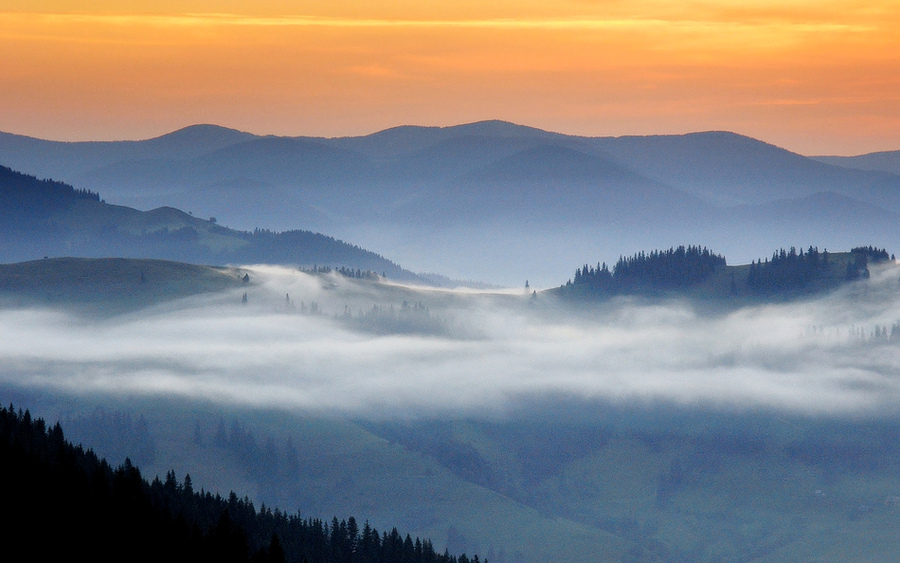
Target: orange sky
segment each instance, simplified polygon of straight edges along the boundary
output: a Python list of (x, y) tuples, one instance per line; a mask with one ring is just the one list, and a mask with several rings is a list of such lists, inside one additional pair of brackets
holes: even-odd
[(594, 135), (673, 133), (721, 129), (747, 134), (805, 154), (847, 154), (900, 149), (900, 1), (787, 0), (731, 1), (654, 0), (454, 1), (268, 1), (246, 2), (213, 0), (88, 2), (6, 0), (0, 11), (0, 130), (62, 140), (148, 138), (194, 123), (215, 123), (257, 133), (334, 136), (363, 134), (400, 124), (445, 125), (496, 118), (567, 133)]

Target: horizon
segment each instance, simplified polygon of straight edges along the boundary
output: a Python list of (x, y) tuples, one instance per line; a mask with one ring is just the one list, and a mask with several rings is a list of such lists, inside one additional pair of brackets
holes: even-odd
[(896, 71), (900, 49), (900, 6), (888, 1), (862, 3), (852, 0), (749, 3), (717, 0), (587, 4), (571, 0), (548, 6), (538, 1), (482, 3), (390, 2), (371, 5), (349, 0), (331, 3), (266, 1), (249, 6), (223, 0), (112, 3), (100, 0), (84, 2), (75, 11), (65, 2), (11, 0), (0, 13), (0, 71), (6, 77), (0, 91), (0, 131), (63, 141), (149, 139), (194, 123), (212, 123), (258, 134), (337, 137), (365, 135), (402, 124), (442, 126), (496, 119), (579, 136), (667, 135), (703, 131), (729, 131), (759, 139), (804, 155), (854, 155), (900, 149), (900, 102)]
[(106, 143), (150, 141), (163, 138), (189, 129), (208, 127), (228, 130), (252, 135), (256, 137), (268, 137), (324, 139), (360, 138), (377, 135), (388, 131), (407, 128), (432, 129), (449, 129), (487, 123), (498, 123), (537, 130), (548, 133), (572, 137), (591, 138), (668, 137), (678, 137), (717, 133), (724, 133), (752, 139), (806, 157), (850, 157), (881, 153), (900, 152), (900, 147), (853, 154), (822, 153), (814, 154), (799, 153), (787, 147), (779, 145), (766, 139), (735, 131), (716, 129), (689, 131), (682, 133), (662, 133), (607, 135), (584, 135), (542, 128), (527, 124), (498, 119), (484, 119), (476, 121), (445, 125), (400, 124), (357, 135), (335, 135), (279, 134), (246, 130), (210, 122), (194, 123), (178, 127), (157, 135), (144, 137), (124, 138), (56, 139), (36, 136), (31, 134), (0, 130), (0, 134), (6, 134), (29, 138), (41, 141), (64, 143)]

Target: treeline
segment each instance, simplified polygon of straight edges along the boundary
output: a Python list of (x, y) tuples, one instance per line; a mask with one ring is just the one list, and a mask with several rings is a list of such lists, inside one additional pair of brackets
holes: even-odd
[[(283, 444), (276, 444), (270, 436), (261, 444), (253, 434), (235, 419), (227, 431), (224, 419), (219, 419), (211, 444), (226, 450), (239, 465), (254, 479), (262, 483), (284, 484), (298, 471), (299, 453), (290, 438)], [(194, 434), (194, 443), (198, 446), (204, 446), (203, 434), (198, 421)]]
[(5, 166), (0, 165), (0, 218), (3, 222), (0, 226), (0, 230), (12, 231), (29, 228), (32, 222), (43, 218), (58, 210), (67, 209), (79, 199), (100, 200), (99, 194), (86, 190), (77, 189), (70, 185), (17, 172)]
[(92, 452), (66, 442), (59, 422), (52, 427), (11, 405), (0, 409), (0, 490), (9, 514), (0, 530), (0, 540), (9, 552), (17, 552), (29, 560), (56, 560), (85, 558), (95, 561), (120, 561), (124, 559), (179, 561), (337, 563), (477, 563), (480, 558), (437, 553), (429, 540), (414, 539), (395, 530), (380, 533), (365, 523), (361, 529), (355, 519), (325, 521), (261, 507), (258, 511), (247, 497), (240, 499), (232, 492), (227, 499), (202, 490), (194, 491), (189, 475), (180, 483), (171, 471), (162, 482), (158, 477), (149, 483), (128, 459), (116, 469)]
[(810, 246), (804, 254), (802, 247), (799, 251), (793, 246), (789, 250), (781, 249), (774, 252), (771, 258), (752, 262), (749, 269), (747, 279), (747, 286), (756, 292), (767, 293), (804, 288), (812, 281), (829, 271), (829, 255), (827, 251), (819, 252), (817, 248)]
[[(404, 270), (398, 265), (379, 254), (330, 236), (303, 230), (295, 230), (279, 232), (258, 228), (251, 232), (224, 229), (232, 236), (243, 238), (250, 243), (247, 247), (233, 251), (235, 258), (242, 258), (244, 262), (265, 260), (270, 263), (289, 264), (332, 263), (345, 264), (343, 273), (348, 274), (358, 268), (363, 272), (369, 271), (376, 272), (380, 271), (396, 279), (403, 279), (411, 277), (411, 273)], [(215, 226), (212, 232), (217, 232), (221, 227)], [(354, 265), (352, 270), (350, 264)]]
[[(343, 312), (333, 314), (334, 319), (357, 329), (380, 334), (445, 334), (450, 329), (446, 320), (432, 313), (421, 301), (410, 302), (404, 300), (398, 308), (391, 304), (387, 306), (375, 304), (369, 309), (359, 309), (355, 312), (348, 305), (344, 305)], [(304, 300), (298, 305), (292, 300), (290, 294), (285, 294), (285, 312), (314, 316), (327, 314), (316, 301), (311, 301), (308, 306)], [(375, 276), (368, 279), (378, 279), (377, 275), (370, 272), (355, 273), (348, 269), (343, 273), (337, 270), (342, 275), (364, 279), (368, 275)], [(330, 273), (330, 268), (316, 267), (319, 273)]]
[(884, 343), (889, 342), (895, 344), (900, 344), (900, 319), (892, 324), (889, 331), (887, 325), (875, 325), (872, 331), (868, 332), (862, 327), (852, 326), (849, 331), (851, 341), (857, 342), (865, 344), (872, 343)]
[[(304, 230), (276, 232), (265, 229), (242, 231), (216, 225), (186, 226), (176, 229), (165, 228), (139, 233), (131, 233), (111, 223), (93, 233), (82, 233), (68, 243), (76, 254), (88, 256), (152, 257), (194, 263), (269, 263), (278, 264), (317, 263), (346, 264), (338, 267), (316, 267), (319, 272), (334, 271), (350, 277), (371, 277), (377, 270), (396, 279), (414, 277), (398, 265), (378, 254), (329, 236)], [(207, 232), (243, 242), (230, 248), (212, 249), (209, 245)]]
[[(587, 265), (577, 269), (573, 278), (560, 288), (560, 295), (592, 295), (599, 296), (683, 289), (702, 282), (727, 265), (724, 257), (710, 252), (706, 247), (692, 246), (681, 246), (663, 251), (641, 252), (629, 257), (621, 257), (612, 269), (604, 263), (598, 263), (596, 267)], [(755, 294), (772, 295), (784, 292), (805, 291), (837, 286), (843, 281), (866, 279), (870, 276), (869, 265), (895, 259), (885, 249), (872, 246), (852, 247), (848, 258), (845, 252), (836, 259), (826, 250), (820, 252), (817, 247), (810, 246), (806, 251), (792, 247), (775, 251), (770, 258), (752, 261), (743, 274), (742, 269), (730, 269), (730, 296), (744, 295), (745, 290)]]
[(20, 173), (8, 167), (0, 165), (0, 197), (5, 201), (16, 201), (29, 206), (52, 200), (56, 201), (63, 200), (85, 199), (100, 201), (99, 194), (85, 189), (77, 189), (68, 184), (50, 179), (39, 179), (32, 175)]
[(630, 292), (642, 289), (676, 289), (690, 286), (700, 282), (708, 277), (719, 267), (727, 265), (725, 258), (712, 252), (705, 247), (695, 246), (680, 246), (666, 250), (655, 250), (649, 253), (641, 252), (629, 257), (620, 257), (611, 271), (604, 262), (595, 267), (586, 265), (576, 270), (574, 279), (567, 282), (566, 287), (584, 289), (592, 292), (613, 294)]
[(333, 272), (352, 279), (378, 280), (380, 277), (377, 273), (371, 270), (365, 270), (349, 268), (344, 266), (333, 268), (329, 266), (322, 266), (314, 265), (312, 269), (300, 267), (299, 271), (306, 273), (317, 274), (329, 274)]
[(445, 320), (430, 313), (429, 309), (420, 301), (412, 303), (404, 300), (400, 307), (396, 309), (392, 304), (387, 307), (375, 305), (369, 310), (360, 310), (355, 316), (350, 308), (346, 306), (340, 319), (359, 329), (381, 334), (446, 334), (448, 326)]
[(871, 246), (865, 246), (855, 247), (851, 249), (851, 253), (857, 255), (861, 255), (872, 261), (874, 263), (880, 263), (896, 258), (892, 255), (889, 255), (885, 248), (879, 249), (870, 245)]
[(870, 246), (861, 246), (851, 249), (851, 254), (854, 258), (847, 266), (846, 276), (847, 280), (868, 279), (870, 275), (868, 268), (868, 261), (876, 264), (884, 262), (894, 258), (893, 254), (889, 257), (888, 253), (885, 248), (880, 249)]
[[(747, 287), (758, 293), (773, 293), (808, 289), (815, 281), (834, 277), (832, 266), (827, 250), (820, 252), (817, 247), (810, 246), (806, 251), (792, 247), (788, 250), (782, 249), (774, 252), (771, 258), (752, 262), (747, 275)], [(870, 274), (868, 267), (869, 262), (876, 263), (884, 262), (892, 258), (885, 249), (881, 249), (871, 246), (861, 246), (850, 249), (851, 259), (847, 262), (843, 272), (844, 279), (850, 281), (869, 278)]]

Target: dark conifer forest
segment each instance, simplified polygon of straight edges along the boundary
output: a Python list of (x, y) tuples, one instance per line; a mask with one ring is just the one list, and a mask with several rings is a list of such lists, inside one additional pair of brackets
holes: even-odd
[(615, 294), (628, 293), (641, 290), (665, 290), (687, 287), (700, 282), (712, 274), (717, 267), (726, 265), (725, 258), (710, 251), (705, 247), (695, 246), (680, 246), (663, 251), (655, 250), (648, 253), (641, 252), (629, 257), (620, 257), (611, 271), (605, 263), (599, 264), (595, 267), (586, 265), (576, 270), (574, 278), (565, 286), (571, 288), (583, 288), (593, 293), (602, 294)]
[(42, 180), (30, 175), (22, 174), (4, 166), (0, 166), (0, 233), (21, 231), (28, 232), (37, 227), (38, 222), (54, 214), (69, 208), (76, 200), (88, 200), (99, 201), (99, 195), (93, 192), (77, 189), (67, 184), (46, 179)]
[(773, 253), (772, 258), (752, 262), (748, 274), (747, 285), (758, 293), (771, 293), (780, 291), (800, 289), (804, 288), (828, 270), (829, 264), (829, 255), (827, 251), (819, 252), (817, 248), (810, 247), (805, 254), (802, 248), (798, 251), (794, 246), (788, 250), (782, 249)]
[(663, 251), (640, 252), (630, 257), (621, 257), (612, 269), (603, 263), (576, 269), (574, 277), (556, 291), (561, 297), (601, 300), (618, 295), (645, 296), (649, 297), (667, 295), (691, 296), (708, 302), (717, 300), (737, 305), (760, 301), (790, 299), (836, 288), (847, 282), (870, 279), (869, 266), (881, 264), (895, 258), (885, 249), (870, 245), (853, 247), (849, 252), (833, 254), (812, 245), (806, 249), (793, 247), (776, 250), (770, 258), (754, 260), (748, 265), (728, 266), (724, 257), (699, 246), (681, 246)]
[[(771, 259), (752, 261), (747, 278), (747, 285), (754, 291), (761, 294), (769, 294), (787, 291), (801, 291), (829, 276), (831, 267), (830, 256), (827, 250), (820, 252), (817, 247), (810, 246), (805, 252), (792, 247), (787, 251), (783, 248), (773, 253)], [(871, 246), (852, 247), (844, 272), (846, 281), (865, 279), (870, 275), (868, 267), (869, 262), (877, 264), (889, 260), (888, 251)]]
[(134, 560), (173, 561), (351, 563), (399, 562), (422, 563), (476, 563), (480, 558), (437, 553), (430, 541), (401, 535), (396, 528), (383, 533), (351, 518), (328, 522), (264, 507), (257, 509), (247, 497), (239, 498), (233, 491), (227, 498), (202, 490), (194, 491), (189, 474), (180, 482), (172, 472), (149, 483), (128, 459), (116, 469), (89, 450), (67, 443), (59, 423), (52, 426), (11, 405), (0, 409), (0, 489), (8, 513), (0, 537), (5, 549), (33, 561), (69, 560), (110, 561)]

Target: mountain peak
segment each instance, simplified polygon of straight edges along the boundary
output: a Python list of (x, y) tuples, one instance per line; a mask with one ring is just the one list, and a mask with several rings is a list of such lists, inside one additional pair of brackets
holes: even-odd
[(393, 127), (379, 131), (368, 136), (379, 138), (392, 138), (410, 135), (420, 137), (424, 135), (436, 139), (442, 139), (463, 136), (480, 136), (510, 138), (515, 137), (544, 136), (559, 136), (560, 134), (502, 120), (484, 120), (468, 123), (441, 127), (437, 126), (428, 126), (406, 125)]
[(225, 139), (241, 141), (256, 137), (255, 135), (234, 129), (212, 124), (194, 124), (154, 138), (148, 139), (148, 142), (169, 141), (167, 142), (178, 141), (182, 142), (199, 141), (208, 141), (212, 139)]
[(441, 129), (450, 132), (466, 135), (473, 135), (510, 138), (508, 137), (557, 136), (558, 134), (532, 127), (518, 124), (502, 120), (486, 120), (446, 127)]

